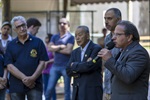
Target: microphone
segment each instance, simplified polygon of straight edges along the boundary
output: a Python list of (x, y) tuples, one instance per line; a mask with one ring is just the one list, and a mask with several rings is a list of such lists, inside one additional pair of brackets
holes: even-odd
[[(112, 40), (108, 43), (107, 43), (105, 48), (109, 50), (112, 50), (110, 49), (114, 48), (115, 44)], [(96, 56), (92, 61), (94, 63), (96, 63), (100, 57)]]

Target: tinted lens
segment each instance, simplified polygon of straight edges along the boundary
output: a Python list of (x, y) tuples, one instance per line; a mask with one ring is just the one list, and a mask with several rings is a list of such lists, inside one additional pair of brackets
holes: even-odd
[(16, 26), (16, 29), (18, 29), (22, 27), (24, 28), (26, 25), (27, 24), (22, 24), (18, 26)]
[(61, 25), (63, 24), (64, 25), (68, 24), (64, 22), (59, 22), (60, 26)]

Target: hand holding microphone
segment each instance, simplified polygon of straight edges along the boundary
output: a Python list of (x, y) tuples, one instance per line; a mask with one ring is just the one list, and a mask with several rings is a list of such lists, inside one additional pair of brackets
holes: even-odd
[[(109, 50), (111, 50), (113, 47), (114, 49), (115, 43), (111, 40), (106, 46), (105, 48)], [(100, 57), (98, 56), (97, 56), (91, 61), (94, 63), (96, 63)], [(101, 50), (100, 52), (102, 52)]]

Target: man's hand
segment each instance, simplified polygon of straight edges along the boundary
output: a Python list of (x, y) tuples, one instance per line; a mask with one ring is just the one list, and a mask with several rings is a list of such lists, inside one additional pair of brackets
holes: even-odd
[(3, 78), (1, 76), (0, 79), (0, 84), (2, 82)]
[(2, 87), (6, 87), (7, 81), (7, 79), (5, 78), (0, 77), (0, 85), (1, 83)]
[(91, 61), (93, 59), (91, 57), (87, 59), (87, 62)]
[(112, 57), (112, 55), (110, 51), (111, 50), (109, 50), (105, 48), (101, 49), (98, 53), (98, 55), (100, 58), (101, 56), (104, 61), (105, 61)]
[(30, 76), (28, 76), (29, 77), (25, 77), (23, 80), (22, 78), (22, 81), (26, 86), (30, 88), (30, 89), (35, 87), (35, 83), (36, 84), (34, 79)]
[(5, 88), (6, 87), (1, 84), (0, 85), (0, 90)]
[(60, 49), (62, 49), (66, 48), (66, 45), (62, 44), (60, 45)]

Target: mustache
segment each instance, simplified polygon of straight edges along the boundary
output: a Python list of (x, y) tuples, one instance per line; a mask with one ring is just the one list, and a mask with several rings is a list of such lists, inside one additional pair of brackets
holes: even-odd
[(109, 24), (107, 23), (104, 24), (107, 26), (109, 26)]

